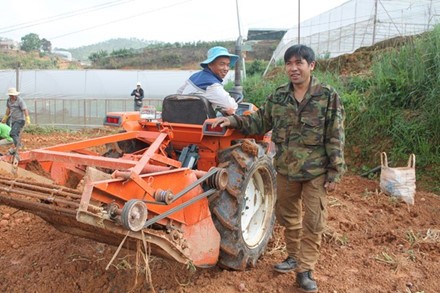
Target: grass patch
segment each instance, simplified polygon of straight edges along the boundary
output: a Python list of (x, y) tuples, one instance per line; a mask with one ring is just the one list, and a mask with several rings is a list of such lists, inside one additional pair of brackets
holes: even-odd
[(396, 259), (396, 256), (392, 255), (390, 255), (386, 252), (381, 252), (379, 255), (375, 256), (375, 260), (380, 263), (385, 264), (389, 266), (393, 269), (397, 269), (398, 265), (398, 263)]

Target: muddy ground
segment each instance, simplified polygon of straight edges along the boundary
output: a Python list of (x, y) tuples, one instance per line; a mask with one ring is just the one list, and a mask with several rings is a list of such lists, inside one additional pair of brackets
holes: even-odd
[[(107, 270), (106, 268), (118, 248), (60, 232), (37, 216), (0, 204), (0, 292), (159, 292), (163, 293), (180, 292), (265, 292), (270, 293), (299, 292), (294, 284), (294, 273), (280, 274), (272, 270), (273, 264), (285, 258), (285, 248), (281, 227), (277, 225), (267, 249), (255, 267), (244, 271), (228, 271), (216, 267), (194, 269), (173, 261), (151, 256), (148, 262), (152, 277), (149, 282), (142, 266), (136, 264), (136, 255), (135, 251), (121, 250)], [(366, 179), (350, 173), (344, 178), (337, 191), (329, 196), (329, 213), (328, 230), (321, 249), (322, 253), (315, 274), (321, 292), (339, 293), (390, 292), (412, 293), (419, 292), (431, 293), (440, 292), (440, 196), (417, 189), (414, 207), (380, 193), (378, 181)], [(25, 146), (30, 149), (83, 139), (88, 136), (106, 134), (101, 129), (87, 132), (33, 135), (25, 133), (23, 139)]]

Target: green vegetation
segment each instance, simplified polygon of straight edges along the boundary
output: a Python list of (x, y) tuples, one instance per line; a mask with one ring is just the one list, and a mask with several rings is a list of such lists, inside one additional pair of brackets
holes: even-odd
[(33, 33), (29, 33), (21, 38), (21, 50), (26, 51), (24, 52), (40, 51), (40, 50), (47, 53), (51, 51), (51, 42), (44, 38), (40, 39), (38, 34)]
[(104, 51), (108, 52), (121, 50), (124, 49), (138, 50), (155, 44), (156, 42), (137, 39), (138, 38), (131, 38), (127, 39), (123, 38), (119, 38), (115, 39), (111, 39), (104, 42), (100, 42), (95, 44), (84, 46), (76, 48), (64, 49), (60, 49), (71, 52), (74, 59), (84, 61), (89, 60), (89, 56), (97, 52)]
[(58, 58), (54, 56), (49, 57), (45, 58), (39, 58), (44, 54), (42, 53), (35, 52), (24, 54), (17, 52), (13, 51), (8, 53), (0, 52), (0, 69), (15, 69), (18, 65), (22, 68), (27, 69), (58, 69)]
[[(56, 48), (57, 50), (70, 52), (74, 60), (90, 61), (90, 68), (97, 69), (136, 69), (140, 70), (169, 69), (173, 68), (182, 69), (199, 69), (198, 62), (206, 58), (206, 51), (213, 46), (223, 46), (233, 52), (235, 48), (235, 41), (192, 42), (182, 43), (177, 42), (173, 43), (140, 40), (135, 38), (128, 39), (118, 38), (91, 45), (70, 49)], [(0, 51), (0, 69), (13, 69), (21, 62), (21, 69), (77, 69), (85, 66), (76, 61), (66, 65), (59, 56), (51, 54), (51, 42), (45, 39), (40, 39), (37, 34), (31, 33), (22, 38), (21, 47), (23, 51)], [(258, 43), (253, 46), (251, 55), (254, 60), (249, 65), (248, 71), (249, 75), (262, 74), (266, 68), (267, 62), (276, 46), (276, 41)], [(40, 51), (39, 56), (34, 54)]]
[(34, 33), (31, 33), (26, 35), (21, 38), (21, 50), (28, 52), (33, 51), (39, 50), (41, 46), (41, 41), (38, 35)]
[(141, 49), (128, 49), (124, 48), (114, 50), (110, 53), (104, 49), (91, 54), (88, 58), (92, 63), (92, 68), (109, 69), (132, 68), (164, 69), (173, 68), (179, 68), (186, 65), (195, 63), (206, 58), (206, 53), (208, 49), (214, 46), (223, 46), (229, 48), (232, 52), (234, 48), (234, 42), (194, 42), (190, 43), (153, 43)]
[(268, 64), (268, 62), (263, 60), (257, 59), (251, 62), (246, 65), (246, 72), (248, 76), (261, 75), (263, 74)]
[(405, 45), (399, 50), (393, 50), (377, 56), (372, 68), (373, 75), (364, 79), (363, 83), (368, 85), (363, 94), (358, 91), (350, 92), (352, 100), (351, 110), (356, 115), (357, 119), (352, 116), (348, 122), (352, 125), (346, 130), (351, 145), (363, 145), (361, 156), (362, 161), (371, 158), (383, 151), (390, 153), (394, 161), (399, 162), (399, 166), (405, 166), (410, 153), (416, 153), (416, 169), (421, 173), (431, 178), (432, 183), (436, 184), (435, 190), (440, 192), (440, 104), (438, 98), (440, 94), (440, 57), (438, 53), (440, 46), (440, 25), (430, 33), (425, 35)]
[[(20, 47), (21, 51), (13, 50), (0, 50), (0, 69), (14, 69), (18, 67), (25, 69), (59, 69), (59, 62), (60, 58), (52, 54), (51, 55), (52, 46), (50, 41), (44, 38), (40, 39), (39, 35), (34, 33), (29, 33), (21, 38)], [(73, 63), (72, 65), (68, 67), (74, 67)], [(0, 38), (0, 40), (4, 38)]]
[(287, 82), (288, 82), (288, 78), (285, 76), (284, 71), (279, 71), (278, 73), (266, 79), (262, 79), (261, 76), (253, 75), (248, 77), (243, 83), (243, 85), (245, 100), (259, 106), (263, 103), (267, 96), (271, 94), (278, 86)]

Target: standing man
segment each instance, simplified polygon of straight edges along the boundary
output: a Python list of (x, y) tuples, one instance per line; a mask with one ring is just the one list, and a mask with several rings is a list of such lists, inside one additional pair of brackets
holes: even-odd
[(2, 123), (6, 123), (9, 117), (10, 119), (10, 124), (11, 128), (10, 135), (12, 138), (14, 144), (14, 148), (9, 149), (9, 154), (15, 154), (21, 146), (21, 142), (20, 138), (23, 127), (30, 124), (30, 118), (28, 110), (26, 105), (23, 99), (18, 96), (21, 92), (17, 92), (15, 88), (9, 88), (7, 93), (9, 97), (6, 105), (7, 107), (6, 112), (1, 121)]
[(230, 54), (226, 48), (218, 46), (209, 49), (207, 55), (207, 59), (201, 62), (200, 66), (204, 69), (191, 75), (189, 79), (178, 89), (177, 94), (199, 94), (205, 97), (211, 104), (215, 111), (218, 108), (227, 115), (232, 115), (238, 107), (238, 105), (234, 98), (225, 90), (222, 83), (231, 68), (235, 64), (238, 59), (238, 55)]
[(277, 264), (273, 267), (277, 272), (284, 273), (296, 270), (296, 282), (303, 292), (317, 292), (318, 286), (312, 275), (319, 256), (319, 251), (327, 216), (327, 193), (334, 191), (346, 168), (344, 157), (344, 146), (345, 140), (344, 125), (345, 113), (340, 96), (331, 86), (320, 83), (312, 74), (315, 64), (315, 54), (311, 48), (298, 44), (287, 49), (284, 55), (285, 70), (290, 82), (277, 88), (260, 109), (248, 116), (240, 116), (218, 117), (214, 125), (227, 126), (241, 130), (244, 134), (263, 134), (272, 129), (272, 140), (276, 146), (274, 164), (277, 171), (277, 187), (278, 193), (276, 212), (278, 222), (285, 227), (284, 234), (288, 256), (283, 262)]
[(144, 97), (144, 91), (141, 86), (141, 82), (137, 82), (136, 88), (132, 91), (131, 96), (134, 96), (134, 111), (139, 111), (142, 107), (143, 103), (142, 101)]

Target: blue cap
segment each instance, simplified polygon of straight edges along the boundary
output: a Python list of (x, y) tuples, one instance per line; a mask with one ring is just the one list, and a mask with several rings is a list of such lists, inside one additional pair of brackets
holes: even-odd
[(222, 56), (229, 57), (230, 59), (230, 64), (231, 68), (235, 64), (239, 57), (239, 56), (232, 54), (230, 54), (226, 48), (220, 46), (216, 46), (209, 49), (207, 55), (207, 59), (200, 63), (201, 67), (205, 68), (208, 64), (212, 62), (218, 57)]

